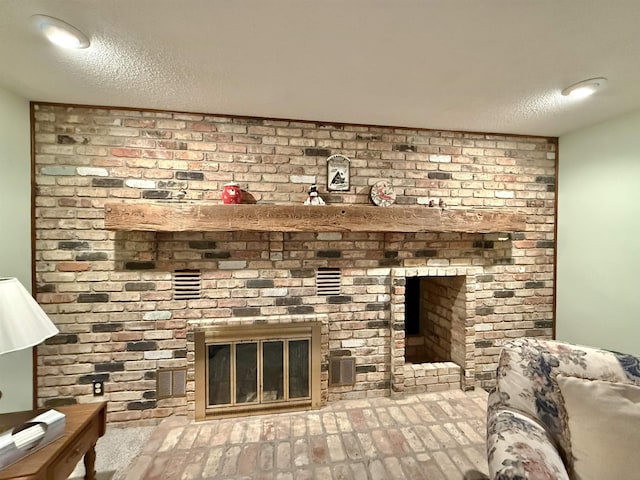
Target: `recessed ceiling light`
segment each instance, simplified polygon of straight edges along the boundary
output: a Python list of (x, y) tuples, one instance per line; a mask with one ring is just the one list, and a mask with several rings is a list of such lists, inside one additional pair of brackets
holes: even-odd
[(64, 48), (73, 48), (80, 49), (87, 48), (90, 44), (88, 37), (83, 33), (71, 25), (59, 19), (44, 15), (33, 15), (32, 20), (36, 26), (49, 41)]
[(607, 82), (607, 78), (599, 77), (581, 81), (564, 89), (561, 93), (565, 96), (569, 96), (575, 98), (584, 98), (591, 95), (602, 86)]

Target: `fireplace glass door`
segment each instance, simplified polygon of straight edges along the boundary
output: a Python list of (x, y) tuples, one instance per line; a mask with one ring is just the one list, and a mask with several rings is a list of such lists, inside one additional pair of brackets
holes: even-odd
[(257, 359), (258, 343), (243, 343), (235, 345), (235, 354), (236, 378), (235, 387), (235, 399), (237, 404), (250, 403), (256, 403), (258, 400), (258, 364)]
[(194, 332), (195, 362), (195, 418), (199, 420), (214, 417), (261, 411), (281, 411), (305, 408), (318, 408), (321, 404), (321, 322), (300, 322), (262, 325), (207, 326)]
[(310, 395), (310, 382), (309, 373), (310, 369), (309, 360), (309, 340), (292, 340), (288, 342), (289, 362), (289, 398), (308, 398)]
[(311, 399), (310, 370), (311, 338), (295, 339), (273, 339), (248, 342), (231, 342), (220, 344), (207, 344), (208, 408), (225, 407), (237, 407)]

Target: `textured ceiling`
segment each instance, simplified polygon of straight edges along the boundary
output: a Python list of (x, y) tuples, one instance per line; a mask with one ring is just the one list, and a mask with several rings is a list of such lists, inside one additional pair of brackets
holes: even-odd
[[(556, 136), (640, 108), (640, 1), (634, 0), (219, 0), (0, 0), (0, 86), (30, 100), (337, 122)], [(91, 48), (75, 51), (57, 49), (37, 34), (28, 18), (37, 13), (58, 17), (76, 26), (91, 38)], [(588, 100), (576, 101), (560, 95), (560, 90), (573, 82), (602, 75), (609, 79), (606, 87)]]

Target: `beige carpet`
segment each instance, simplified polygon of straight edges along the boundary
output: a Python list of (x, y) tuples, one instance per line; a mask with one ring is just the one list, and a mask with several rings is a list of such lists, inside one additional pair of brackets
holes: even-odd
[[(128, 468), (127, 468), (141, 451), (144, 445), (148, 440), (151, 434), (156, 427), (139, 427), (121, 428), (108, 426), (105, 435), (99, 439), (96, 448), (96, 462), (97, 480), (118, 480), (122, 478), (126, 475)], [(85, 472), (84, 466), (82, 460), (68, 479), (83, 479)]]

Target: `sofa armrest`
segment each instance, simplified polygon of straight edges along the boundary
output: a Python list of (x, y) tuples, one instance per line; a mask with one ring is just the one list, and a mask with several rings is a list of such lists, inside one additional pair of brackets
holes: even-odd
[(569, 480), (568, 473), (556, 446), (542, 425), (534, 419), (519, 412), (505, 409), (497, 409), (489, 412), (487, 431), (487, 448), (489, 468), (489, 479), (494, 480)]

